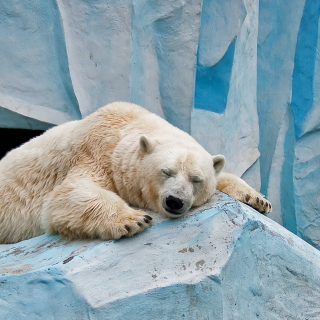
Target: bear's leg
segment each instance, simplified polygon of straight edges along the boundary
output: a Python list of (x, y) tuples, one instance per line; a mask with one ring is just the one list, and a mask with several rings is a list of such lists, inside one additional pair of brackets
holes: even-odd
[(116, 239), (131, 236), (141, 231), (150, 226), (152, 218), (142, 211), (130, 208), (117, 194), (102, 188), (96, 183), (89, 178), (79, 178), (81, 179), (66, 180), (60, 185), (54, 188), (45, 200), (41, 215), (41, 222), (43, 230), (48, 233), (57, 233), (67, 240), (86, 238), (99, 238), (105, 240)]
[(262, 213), (268, 213), (272, 211), (272, 207), (269, 201), (265, 199), (263, 195), (256, 191), (251, 187), (242, 179), (232, 174), (223, 172), (218, 175), (217, 189), (246, 204), (252, 207), (258, 211)]

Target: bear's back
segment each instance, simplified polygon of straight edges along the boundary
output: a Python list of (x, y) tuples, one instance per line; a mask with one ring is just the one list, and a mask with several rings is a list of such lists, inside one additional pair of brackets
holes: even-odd
[[(93, 127), (91, 131), (98, 130), (100, 133), (104, 131), (108, 134), (115, 135), (119, 134), (128, 135), (132, 135), (135, 139), (137, 135), (146, 135), (157, 138), (162, 137), (167, 137), (171, 141), (177, 140), (181, 145), (181, 141), (192, 142), (193, 145), (196, 141), (188, 134), (174, 126), (159, 116), (135, 104), (124, 102), (114, 102), (103, 107), (91, 115), (92, 119)], [(121, 135), (117, 137), (121, 140)]]

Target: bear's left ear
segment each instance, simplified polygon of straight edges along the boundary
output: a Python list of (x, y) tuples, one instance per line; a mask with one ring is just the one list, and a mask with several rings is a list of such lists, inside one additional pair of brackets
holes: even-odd
[(140, 150), (142, 153), (143, 154), (150, 154), (153, 150), (156, 143), (156, 141), (152, 139), (145, 137), (147, 136), (142, 135), (140, 138), (139, 145), (140, 143)]
[(215, 170), (216, 175), (218, 175), (220, 173), (224, 166), (226, 161), (226, 158), (222, 155), (218, 154), (220, 155), (217, 155), (212, 157), (213, 159), (213, 166)]

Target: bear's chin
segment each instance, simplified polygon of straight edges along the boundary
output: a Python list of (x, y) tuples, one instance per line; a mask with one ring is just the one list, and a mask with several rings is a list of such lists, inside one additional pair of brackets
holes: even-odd
[(186, 210), (181, 211), (183, 212), (175, 211), (170, 209), (164, 208), (162, 207), (158, 212), (164, 216), (169, 218), (172, 219), (176, 219), (185, 216), (190, 209)]
[(173, 210), (167, 209), (165, 209), (166, 213), (166, 215), (172, 218), (177, 218), (182, 216), (187, 212), (178, 212)]

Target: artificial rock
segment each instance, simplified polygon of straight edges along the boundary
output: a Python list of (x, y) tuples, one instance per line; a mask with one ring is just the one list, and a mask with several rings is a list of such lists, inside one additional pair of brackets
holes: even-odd
[(2, 318), (7, 320), (26, 319), (151, 319), (264, 319), (315, 319), (320, 317), (319, 305), (320, 291), (320, 252), (278, 224), (224, 194), (217, 192), (213, 202), (181, 219), (173, 220), (156, 219), (155, 225), (135, 237), (113, 241), (86, 240), (66, 242), (57, 236), (44, 235), (12, 245), (0, 245), (0, 306)]
[(118, 0), (89, 2), (84, 0), (52, 1), (31, 0), (27, 1), (6, 1), (0, 8), (0, 127), (42, 129), (71, 120), (80, 119), (103, 105), (116, 100), (130, 101), (146, 107), (192, 135), (212, 154), (223, 153), (227, 158), (227, 170), (241, 176), (270, 199), (274, 208), (270, 217), (320, 249), (320, 211), (319, 156), (320, 122), (319, 105), (320, 101), (319, 28), (320, 2), (311, 0), (294, 0), (287, 2), (272, 0), (212, 0), (151, 2), (147, 1)]

